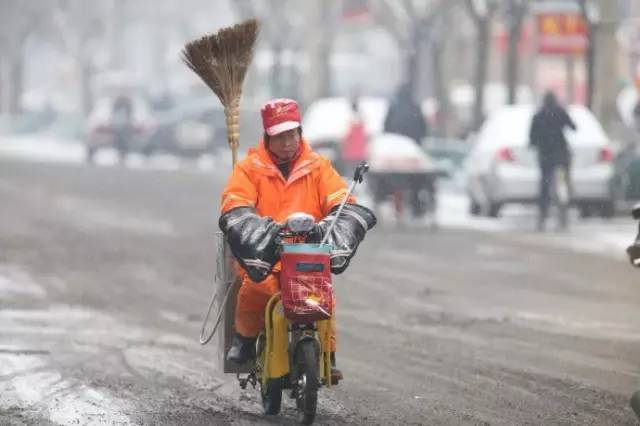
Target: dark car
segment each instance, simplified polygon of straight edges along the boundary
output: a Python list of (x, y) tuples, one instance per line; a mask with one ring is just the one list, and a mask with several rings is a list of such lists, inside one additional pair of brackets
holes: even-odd
[(615, 167), (614, 188), (614, 193), (616, 198), (616, 202), (620, 207), (624, 208), (629, 206), (640, 200), (640, 144), (636, 143), (631, 143), (621, 150), (616, 157)]
[(127, 95), (126, 106), (122, 108), (118, 108), (118, 102), (125, 98), (121, 95), (110, 95), (98, 99), (87, 121), (87, 129), (85, 137), (86, 157), (88, 162), (92, 162), (97, 151), (104, 148), (116, 149), (123, 160), (129, 152), (141, 152), (147, 144), (150, 137), (155, 131), (156, 122), (146, 100), (140, 96), (132, 95)]
[[(227, 146), (227, 133), (224, 110), (218, 101), (211, 96), (180, 100), (169, 108), (156, 112), (157, 126), (155, 131), (144, 150), (146, 154), (162, 152), (185, 157), (196, 157), (206, 154), (212, 154)], [(242, 140), (253, 145), (260, 136), (259, 127), (260, 123), (258, 111), (246, 107), (241, 109), (240, 118), (240, 130)]]

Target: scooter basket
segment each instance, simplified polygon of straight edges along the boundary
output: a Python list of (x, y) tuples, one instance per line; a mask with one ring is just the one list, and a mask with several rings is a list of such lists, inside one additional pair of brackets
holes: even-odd
[(315, 244), (284, 244), (281, 256), (281, 266), (280, 278), (281, 296), (285, 317), (291, 321), (301, 323), (307, 323), (330, 318), (332, 314), (333, 300), (333, 294), (330, 265), (330, 246)]

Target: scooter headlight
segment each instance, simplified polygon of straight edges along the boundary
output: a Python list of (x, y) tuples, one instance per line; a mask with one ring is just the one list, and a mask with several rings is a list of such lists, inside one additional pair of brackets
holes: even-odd
[(315, 221), (314, 217), (306, 213), (294, 213), (287, 218), (286, 225), (290, 232), (297, 233), (302, 233), (311, 231), (315, 225)]

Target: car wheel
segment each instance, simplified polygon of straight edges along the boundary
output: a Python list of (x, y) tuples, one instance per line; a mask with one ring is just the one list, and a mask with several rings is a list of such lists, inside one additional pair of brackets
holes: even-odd
[(579, 212), (580, 218), (584, 219), (588, 218), (592, 216), (592, 206), (585, 204), (586, 205), (581, 205), (579, 208)]
[(89, 146), (87, 146), (85, 152), (85, 159), (88, 164), (93, 164), (94, 162), (94, 158), (96, 150), (96, 148)]
[(481, 205), (476, 201), (472, 199), (470, 201), (469, 211), (471, 215), (475, 216), (479, 216), (481, 213)]
[(499, 217), (500, 211), (502, 206), (500, 204), (496, 203), (491, 203), (489, 207), (488, 216), (492, 218), (497, 218)]
[(599, 210), (600, 216), (603, 218), (609, 219), (613, 217), (615, 213), (615, 203), (612, 199), (607, 201), (603, 202)]

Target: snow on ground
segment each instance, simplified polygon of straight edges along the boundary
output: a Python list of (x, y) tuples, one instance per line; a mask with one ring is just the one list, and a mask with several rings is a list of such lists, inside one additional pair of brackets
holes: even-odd
[[(80, 164), (85, 162), (85, 148), (81, 141), (62, 139), (45, 135), (30, 135), (20, 136), (0, 134), (0, 157), (10, 158), (36, 162), (54, 162)], [(174, 170), (185, 169), (203, 172), (207, 172), (221, 168), (230, 168), (231, 158), (230, 153), (224, 152), (219, 156), (205, 155), (195, 159), (180, 158), (174, 155), (161, 153), (147, 157), (138, 153), (131, 153), (126, 160), (126, 166), (132, 169)], [(95, 155), (94, 164), (98, 166), (107, 167), (119, 165), (119, 160), (116, 150), (109, 148), (98, 151)], [(242, 151), (238, 154), (241, 158), (246, 154)]]
[(570, 249), (579, 252), (598, 254), (618, 259), (626, 259), (626, 247), (633, 242), (637, 228), (636, 224), (631, 218), (619, 217), (611, 219), (603, 219), (599, 218), (583, 219), (579, 218), (576, 211), (572, 211), (570, 222), (570, 229), (566, 231), (555, 231), (555, 224), (552, 217), (548, 222), (547, 231), (543, 233), (535, 230), (537, 213), (535, 207), (525, 206), (506, 206), (499, 219), (473, 217), (468, 213), (469, 209), (468, 200), (464, 194), (456, 193), (443, 193), (440, 200), (439, 222), (442, 226), (459, 228), (474, 229), (483, 231), (513, 233), (518, 238), (528, 242)]
[[(557, 247), (583, 253), (590, 253), (627, 261), (626, 248), (632, 243), (637, 231), (637, 225), (631, 218), (621, 217), (610, 219), (593, 218), (589, 219), (580, 219), (576, 211), (572, 211), (569, 230), (561, 232), (556, 230), (553, 218), (549, 219), (547, 229), (544, 233), (536, 231), (536, 209), (532, 206), (505, 206), (499, 219), (473, 216), (469, 214), (469, 204), (467, 196), (457, 188), (446, 188), (440, 191), (436, 219), (439, 228), (470, 229), (485, 232), (496, 232), (508, 234), (514, 238), (531, 244)], [(384, 203), (377, 213), (381, 226), (398, 226), (390, 203)], [(371, 198), (364, 187), (356, 190), (356, 194), (364, 205), (374, 208)], [(429, 221), (414, 221), (405, 219), (404, 226), (419, 228), (429, 227)]]

